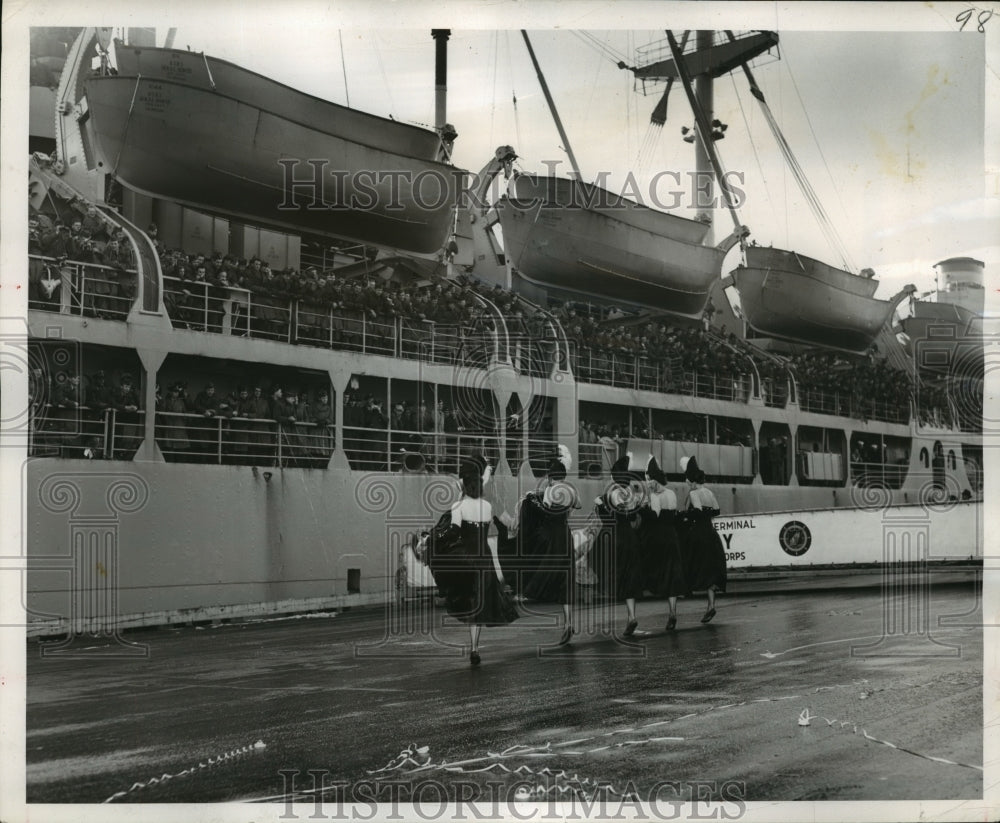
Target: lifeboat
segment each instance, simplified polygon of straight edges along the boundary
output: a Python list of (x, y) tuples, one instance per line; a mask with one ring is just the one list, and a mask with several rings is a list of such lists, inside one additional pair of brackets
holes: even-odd
[(916, 290), (911, 284), (888, 301), (874, 298), (879, 281), (837, 268), (794, 252), (768, 247), (750, 246), (745, 249), (746, 263), (733, 271), (733, 280), (740, 297), (742, 312), (749, 326), (759, 335), (860, 353), (868, 349), (900, 303)]
[(706, 223), (658, 211), (581, 180), (520, 174), (513, 179), (510, 193), (496, 204), (503, 233), (504, 247), (508, 260), (522, 278), (543, 287), (593, 295), (692, 318), (700, 318), (727, 253), (738, 241), (743, 232), (732, 234), (717, 246), (703, 244), (711, 226)]
[(462, 172), (439, 160), (443, 144), (437, 132), (380, 117), (316, 98), (236, 65), (197, 52), (116, 45), (117, 73), (90, 77), (85, 82), (87, 125), (105, 172), (113, 174), (133, 190), (193, 207), (283, 229), (368, 243), (419, 253), (431, 253), (443, 247), (449, 233)]

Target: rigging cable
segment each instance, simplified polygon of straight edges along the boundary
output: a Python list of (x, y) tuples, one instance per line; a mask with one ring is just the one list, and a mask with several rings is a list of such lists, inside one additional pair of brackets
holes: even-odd
[(624, 62), (626, 55), (620, 54), (605, 42), (603, 42), (594, 35), (587, 31), (571, 30), (571, 33), (589, 47), (595, 50), (598, 54), (616, 64)]
[(842, 258), (845, 268), (851, 271), (852, 267), (848, 258), (847, 251), (818, 198), (808, 181), (789, 144), (781, 131), (780, 127), (763, 98), (762, 92), (758, 99), (768, 123), (783, 155), (793, 175), (816, 218), (824, 235), (836, 253)]
[[(787, 51), (784, 52), (784, 61), (788, 69), (788, 74), (791, 79), (802, 110), (806, 118), (814, 142), (819, 152), (828, 176), (838, 200), (842, 212), (845, 216), (847, 213), (842, 200), (840, 190), (833, 177), (822, 149), (822, 145), (818, 139), (802, 97), (787, 57)], [(854, 266), (849, 266), (850, 270), (854, 270)], [(846, 246), (844, 250), (846, 255)]]
[(491, 110), (490, 135), (490, 146), (494, 144), (496, 104), (497, 94), (499, 47), (498, 32), (494, 30), (492, 40), (492, 46), (494, 55), (493, 66), (493, 84)]
[(751, 133), (750, 126), (735, 79), (734, 74), (730, 71), (730, 78), (733, 84), (734, 92), (740, 108), (745, 127), (746, 133), (750, 138), (749, 141), (753, 152), (760, 176), (765, 188), (771, 206), (772, 214), (776, 223), (778, 218), (776, 210), (775, 198), (773, 198), (756, 148), (756, 144)]
[(514, 78), (512, 64), (511, 52), (509, 40), (510, 34), (506, 31), (505, 39), (508, 62), (508, 73), (511, 80), (512, 92), (512, 103), (514, 116), (515, 132), (518, 147), (522, 146), (522, 142), (517, 104), (516, 92), (514, 88)]
[(340, 48), (342, 68), (343, 77), (345, 89), (346, 105), (350, 107), (345, 58), (342, 35), (342, 30), (338, 30), (338, 35), (340, 43)]
[(375, 53), (381, 74), (385, 83), (389, 99), (391, 111), (396, 111), (396, 107), (394, 101), (392, 93), (392, 89), (389, 83), (385, 68), (378, 45), (377, 32), (372, 32), (373, 49)]

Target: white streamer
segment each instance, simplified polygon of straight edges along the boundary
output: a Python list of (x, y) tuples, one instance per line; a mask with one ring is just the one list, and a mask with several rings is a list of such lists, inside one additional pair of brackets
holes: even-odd
[(175, 774), (165, 773), (158, 777), (153, 777), (144, 782), (138, 781), (133, 783), (129, 789), (117, 792), (102, 802), (110, 803), (134, 791), (192, 774), (199, 770), (220, 764), (252, 751), (262, 749), (267, 746), (261, 739), (253, 744), (234, 749), (215, 758), (208, 758), (207, 763), (201, 762), (196, 766), (185, 769)]

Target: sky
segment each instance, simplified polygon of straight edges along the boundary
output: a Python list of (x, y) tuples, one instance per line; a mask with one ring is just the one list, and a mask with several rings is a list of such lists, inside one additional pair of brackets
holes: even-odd
[[(617, 3), (613, 5), (531, 3), (515, 0), (477, 4), (387, 2), (379, 4), (293, 2), (281, 5), (180, 2), (152, 17), (112, 3), (101, 24), (154, 26), (161, 46), (170, 27), (176, 27), (174, 46), (210, 53), (325, 99), (408, 122), (431, 125), (434, 118), (434, 45), (429, 28), (449, 26), (448, 120), (459, 130), (453, 161), (464, 169), (479, 170), (500, 144), (513, 144), (525, 171), (544, 171), (548, 161), (570, 169), (517, 27), (526, 26), (586, 180), (605, 174), (607, 187), (620, 192), (631, 173), (644, 194), (655, 173), (693, 171), (693, 148), (681, 140), (680, 128), (694, 123), (681, 87), (672, 91), (667, 122), (640, 160), (657, 94), (644, 97), (628, 71), (619, 70), (609, 52), (632, 65), (643, 62), (636, 49), (664, 40), (663, 23), (679, 34), (686, 28), (776, 29), (781, 40), (778, 52), (755, 61), (754, 72), (780, 125), (845, 246), (854, 269), (873, 267), (880, 281), (879, 297), (889, 297), (910, 281), (922, 292), (934, 288), (933, 263), (951, 256), (971, 256), (986, 262), (988, 271), (1000, 263), (996, 158), (985, 159), (986, 131), (984, 97), (988, 84), (996, 92), (995, 31), (976, 32), (976, 20), (959, 32), (955, 4), (837, 4), (685, 4)], [(729, 125), (725, 139), (716, 144), (727, 170), (742, 173), (746, 200), (739, 215), (755, 239), (837, 264), (840, 260), (808, 210), (741, 73), (717, 80), (714, 116)], [(70, 4), (33, 2), (34, 23), (77, 23)], [(731, 217), (719, 210), (715, 220), (719, 239), (731, 230)], [(670, 202), (672, 188), (661, 175), (660, 201)], [(736, 265), (738, 249), (727, 258), (725, 272)]]

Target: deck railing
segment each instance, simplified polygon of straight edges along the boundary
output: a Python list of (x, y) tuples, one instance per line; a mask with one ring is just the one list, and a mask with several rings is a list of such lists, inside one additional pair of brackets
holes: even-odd
[(900, 489), (907, 475), (908, 467), (905, 463), (890, 463), (855, 461), (851, 460), (850, 465), (851, 482), (856, 486), (892, 489)]
[(32, 409), (28, 448), (29, 456), (55, 456), (73, 458), (132, 460), (144, 437), (145, 413), (140, 410), (132, 412), (113, 409), (97, 409), (86, 406), (69, 407), (52, 404), (47, 404)]
[(54, 258), (29, 254), (29, 309), (82, 316), (125, 321), (137, 294), (137, 274), (135, 270), (108, 266), (102, 264), (65, 260), (60, 263)]
[(239, 417), (211, 416), (189, 413), (157, 411), (156, 416), (155, 437), (161, 452), (168, 462), (203, 463), (289, 468), (326, 468), (334, 449), (334, 434), (332, 428), (309, 422), (282, 424), (270, 419)]
[(500, 439), (496, 434), (467, 432), (424, 432), (353, 426), (345, 426), (343, 432), (344, 449), (351, 468), (360, 471), (419, 473), (458, 473), (461, 457), (476, 452), (481, 453), (495, 466), (500, 454)]

